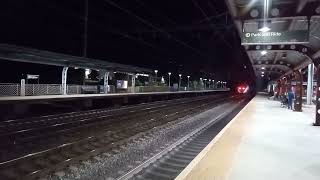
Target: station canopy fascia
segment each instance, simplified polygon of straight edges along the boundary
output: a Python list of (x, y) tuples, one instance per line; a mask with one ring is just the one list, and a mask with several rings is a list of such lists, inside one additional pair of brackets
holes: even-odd
[(102, 60), (80, 57), (58, 53), (28, 48), (5, 44), (0, 44), (0, 59), (12, 61), (32, 63), (38, 64), (58, 66), (67, 67), (81, 68), (85, 69), (102, 70), (106, 71), (128, 73), (128, 74), (141, 73), (151, 74), (154, 72), (150, 69), (138, 67), (129, 65), (125, 65), (117, 63), (113, 63)]
[(264, 27), (268, 27), (271, 32), (308, 32), (307, 42), (293, 43), (288, 42), (278, 43), (269, 43), (243, 44), (257, 76), (260, 76), (263, 72), (268, 77), (275, 80), (287, 75), (291, 74), (294, 70), (298, 70), (305, 67), (312, 62), (319, 63), (320, 51), (320, 0), (267, 0), (269, 4), (266, 19), (264, 12), (265, 0), (226, 0), (226, 3), (241, 37), (245, 32), (258, 32)]

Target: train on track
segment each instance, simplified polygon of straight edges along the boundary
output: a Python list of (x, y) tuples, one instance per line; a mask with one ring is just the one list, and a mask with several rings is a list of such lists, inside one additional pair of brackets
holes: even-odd
[(238, 85), (236, 89), (236, 92), (240, 94), (244, 94), (248, 93), (250, 89), (249, 85), (245, 84), (240, 84), (242, 85)]

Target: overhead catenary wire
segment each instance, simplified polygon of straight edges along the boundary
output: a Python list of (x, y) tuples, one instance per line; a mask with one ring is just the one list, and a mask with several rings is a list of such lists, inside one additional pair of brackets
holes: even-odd
[(85, 0), (85, 7), (84, 22), (85, 20), (84, 25), (84, 35), (83, 50), (83, 57), (87, 57), (87, 52), (88, 36), (88, 16), (89, 4), (88, 0)]
[[(201, 7), (195, 0), (192, 0), (193, 4), (197, 7), (208, 22), (211, 28), (214, 29), (213, 25), (211, 24), (210, 19), (208, 16)], [(226, 41), (225, 41), (224, 37), (223, 40), (228, 47), (231, 48), (233, 47)]]
[[(94, 19), (90, 19), (90, 21), (87, 21), (87, 26), (93, 25), (97, 27), (99, 27), (100, 30), (125, 38), (130, 40), (135, 41), (145, 46), (150, 47), (164, 54), (165, 55), (169, 56), (169, 52), (166, 52), (168, 51), (161, 48), (160, 48), (152, 43), (146, 41), (140, 38), (138, 38), (127, 33), (123, 32), (118, 29), (113, 29), (109, 27), (102, 23), (100, 23)], [(85, 23), (85, 19), (84, 16), (80, 16), (73, 13), (70, 12), (72, 11), (66, 11), (68, 10), (61, 11), (61, 7), (58, 7), (52, 4), (51, 3), (50, 7), (58, 10), (71, 17), (72, 18), (80, 20), (80, 22), (81, 22)], [(86, 49), (88, 48), (83, 48), (82, 53), (83, 57), (84, 55), (84, 49), (88, 50)], [(87, 36), (85, 32), (83, 35), (83, 37)], [(85, 24), (84, 27), (86, 26)], [(87, 52), (86, 54), (87, 57)]]
[(163, 29), (154, 25), (150, 22), (139, 16), (127, 9), (122, 7), (116, 3), (110, 0), (104, 0), (104, 1), (113, 6), (121, 10), (127, 14), (135, 18), (144, 24), (162, 33), (164, 33), (171, 37), (172, 37), (173, 40), (179, 44), (187, 48), (192, 50), (194, 52), (203, 57), (208, 57), (202, 53), (202, 52), (195, 48), (180, 40), (176, 38), (169, 33), (167, 32)]
[(217, 15), (209, 16), (211, 17), (206, 17), (198, 22), (200, 24), (206, 21), (214, 19), (219, 18), (222, 16), (226, 16), (228, 14), (227, 10), (226, 12), (221, 13)]
[(157, 16), (160, 16), (166, 19), (166, 21), (174, 25), (176, 25), (178, 24), (169, 17), (159, 13), (157, 13), (153, 10), (155, 9), (152, 9), (140, 0), (134, 0), (138, 3), (146, 9), (147, 9), (151, 12), (148, 13), (151, 13)]

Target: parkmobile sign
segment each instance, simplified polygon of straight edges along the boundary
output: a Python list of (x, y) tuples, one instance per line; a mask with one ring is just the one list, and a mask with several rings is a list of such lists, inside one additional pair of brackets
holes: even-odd
[(241, 42), (242, 45), (250, 45), (271, 44), (304, 44), (309, 43), (309, 31), (307, 30), (295, 30), (297, 31), (292, 31), (272, 32), (244, 32), (242, 33)]

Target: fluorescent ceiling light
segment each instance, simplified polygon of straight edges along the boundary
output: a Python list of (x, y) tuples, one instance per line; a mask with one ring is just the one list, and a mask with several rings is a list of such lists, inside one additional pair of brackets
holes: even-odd
[(266, 55), (267, 53), (267, 51), (263, 50), (265, 51), (261, 51), (261, 55)]
[(257, 31), (263, 32), (267, 32), (271, 30), (269, 27), (265, 26), (261, 28)]
[(261, 72), (263, 74), (266, 72)]
[(266, 67), (261, 67), (262, 70), (266, 69), (264, 68)]
[(264, 77), (264, 74), (262, 74), (261, 77)]

